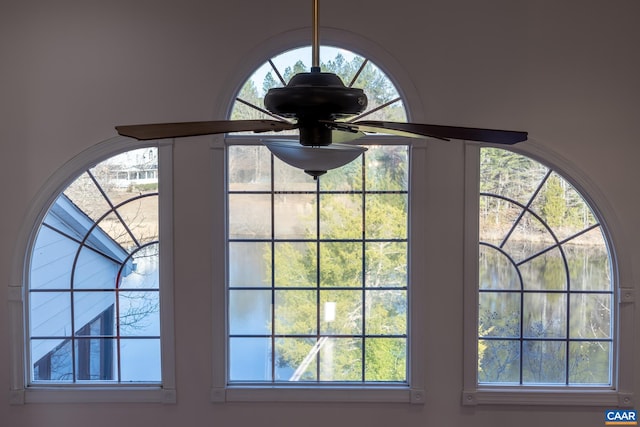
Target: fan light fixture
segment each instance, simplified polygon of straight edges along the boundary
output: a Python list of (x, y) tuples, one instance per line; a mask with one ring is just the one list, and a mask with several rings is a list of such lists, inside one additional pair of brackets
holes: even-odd
[[(277, 119), (247, 120), (222, 120), (174, 123), (158, 123), (116, 126), (118, 134), (140, 140), (148, 140), (253, 131), (257, 133), (298, 129), (299, 139), (298, 143), (285, 141), (263, 142), (275, 156), (291, 166), (302, 169), (316, 178), (328, 170), (338, 168), (352, 161), (367, 149), (362, 147), (335, 143), (354, 140), (364, 135), (364, 132), (385, 133), (419, 138), (428, 137), (443, 140), (453, 139), (509, 145), (527, 140), (527, 132), (505, 130), (399, 122), (361, 120), (367, 107), (367, 97), (362, 89), (346, 86), (336, 74), (321, 71), (319, 57), (318, 18), (318, 0), (313, 0), (313, 24), (312, 63), (311, 72), (296, 73), (284, 87), (272, 87), (264, 97), (265, 110), (255, 107)], [(355, 117), (344, 121), (347, 117)]]
[(338, 168), (347, 164), (354, 160), (368, 149), (362, 146), (332, 143), (331, 145), (321, 146), (302, 146), (298, 143), (293, 141), (263, 141), (263, 144), (278, 158), (284, 162), (296, 168), (302, 169), (306, 173), (314, 177), (314, 179), (332, 169)]

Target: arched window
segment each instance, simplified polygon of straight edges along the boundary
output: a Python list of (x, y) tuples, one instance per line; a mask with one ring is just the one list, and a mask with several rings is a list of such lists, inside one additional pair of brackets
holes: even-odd
[[(479, 161), (479, 255), (477, 281), (477, 344), (476, 387), (480, 395), (466, 394), (467, 403), (486, 403), (492, 399), (482, 400), (483, 391), (495, 392), (507, 386), (508, 390), (518, 387), (519, 393), (550, 392), (549, 387), (554, 387), (553, 396), (526, 397), (533, 401), (548, 403), (568, 403), (565, 397), (580, 391), (603, 392), (599, 397), (601, 405), (609, 399), (617, 404), (618, 398), (610, 393), (617, 389), (615, 366), (617, 351), (616, 277), (614, 259), (606, 229), (599, 214), (575, 186), (558, 172), (524, 155), (502, 149), (480, 148)], [(561, 386), (565, 387), (565, 396), (556, 394)], [(573, 403), (584, 404), (584, 400), (576, 399)]]
[[(170, 165), (171, 147), (156, 145), (122, 151), (124, 145), (108, 140), (112, 148), (105, 150), (106, 143), (89, 150), (57, 172), (50, 185), (59, 187), (48, 207), (43, 205), (27, 254), (25, 289), (26, 368), (24, 387), (29, 392), (51, 392), (51, 386), (67, 386), (72, 400), (83, 400), (87, 385), (103, 397), (85, 397), (92, 400), (137, 399), (135, 394), (109, 395), (109, 391), (129, 385), (144, 384), (151, 388), (137, 395), (143, 399), (171, 400), (172, 383), (171, 364), (171, 336), (160, 331), (171, 330), (170, 317), (171, 287), (167, 267), (161, 267), (161, 259), (170, 260), (171, 249), (162, 244), (170, 219), (166, 207), (171, 204), (170, 170), (159, 173), (161, 161)], [(26, 399), (39, 400), (28, 393)]]
[[(275, 135), (227, 136), (227, 144), (228, 262), (228, 319), (226, 384), (233, 387), (271, 384), (278, 386), (319, 386), (346, 384), (397, 386), (408, 401), (411, 382), (409, 329), (410, 303), (408, 296), (411, 281), (409, 269), (410, 140), (380, 135), (363, 137), (356, 142), (369, 148), (363, 156), (314, 180), (302, 171), (289, 166), (273, 156), (261, 141), (268, 138), (291, 139), (297, 136), (279, 133)], [(364, 88), (369, 100), (369, 109), (362, 114), (370, 118), (405, 121), (407, 116), (402, 99), (390, 79), (372, 62), (348, 50), (321, 46), (321, 70), (336, 73), (349, 86)], [(233, 119), (267, 118), (261, 103), (267, 89), (285, 84), (296, 73), (308, 70), (312, 50), (308, 47), (286, 52), (271, 59), (255, 71), (242, 87), (230, 114)]]
[[(394, 84), (379, 67), (369, 60), (348, 50), (329, 46), (320, 46), (321, 71), (334, 73), (338, 75), (346, 86), (362, 88), (366, 93), (368, 100), (368, 107), (360, 116), (372, 120), (406, 121), (407, 117), (403, 101)], [(296, 74), (300, 72), (310, 72), (311, 47), (308, 46), (287, 51), (270, 59), (258, 68), (243, 84), (232, 107), (230, 115), (232, 119), (262, 119), (269, 118), (270, 113), (264, 110), (263, 102), (265, 94), (270, 88), (284, 86)]]

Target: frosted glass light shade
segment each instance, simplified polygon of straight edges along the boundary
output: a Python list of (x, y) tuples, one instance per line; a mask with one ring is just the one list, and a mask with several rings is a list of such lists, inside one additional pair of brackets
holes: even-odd
[(326, 146), (303, 146), (297, 142), (289, 141), (265, 141), (264, 143), (271, 152), (282, 161), (292, 166), (303, 170), (310, 175), (316, 177), (325, 173), (329, 170), (343, 166), (351, 162), (368, 149), (367, 148), (355, 145), (339, 144), (333, 144)]

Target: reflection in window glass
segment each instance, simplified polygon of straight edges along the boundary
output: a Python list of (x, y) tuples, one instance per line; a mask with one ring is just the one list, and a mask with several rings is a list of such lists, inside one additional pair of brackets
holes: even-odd
[[(227, 137), (228, 245), (228, 314), (229, 354), (228, 377), (231, 382), (283, 383), (288, 382), (407, 382), (407, 284), (409, 151), (407, 145), (369, 145), (365, 154), (347, 165), (330, 171), (317, 180), (277, 159), (259, 141), (263, 138), (274, 138), (268, 131), (253, 141), (234, 142), (234, 136)], [(372, 120), (406, 121), (407, 117), (402, 100), (390, 79), (370, 61), (350, 51), (321, 46), (321, 71), (336, 73), (346, 85), (364, 89), (369, 105), (363, 116)], [(306, 47), (279, 54), (257, 69), (241, 88), (230, 114), (230, 119), (273, 119), (264, 113), (263, 97), (270, 88), (281, 86), (297, 73), (310, 71), (311, 47)], [(298, 131), (277, 132), (275, 138), (290, 138)], [(247, 312), (252, 306), (256, 315), (250, 319)]]
[(485, 384), (570, 385), (609, 386), (612, 380), (613, 320), (613, 286), (609, 251), (601, 226), (588, 204), (576, 189), (556, 172), (524, 156), (496, 148), (482, 148), (481, 152), (478, 351), (478, 381)]
[(30, 382), (71, 383), (94, 381), (118, 383), (127, 382), (160, 382), (160, 337), (158, 247), (158, 160), (156, 148), (142, 148), (112, 157), (86, 170), (61, 193), (50, 207), (40, 226), (33, 246), (29, 269), (29, 355), (31, 370)]
[[(372, 146), (363, 156), (345, 167), (327, 173), (315, 181), (299, 170), (290, 171), (288, 166), (275, 158), (264, 163), (267, 147), (243, 147), (240, 151), (231, 146), (228, 163), (252, 169), (263, 163), (271, 164), (271, 169), (260, 173), (267, 176), (285, 177), (294, 171), (299, 178), (291, 181), (273, 181), (268, 188), (253, 185), (254, 175), (236, 166), (230, 174), (228, 188), (229, 215), (242, 215), (243, 227), (232, 225), (241, 222), (231, 217), (228, 237), (229, 299), (229, 378), (231, 382), (407, 382), (407, 196), (408, 146)], [(394, 168), (388, 168), (386, 162), (390, 157), (399, 159)]]

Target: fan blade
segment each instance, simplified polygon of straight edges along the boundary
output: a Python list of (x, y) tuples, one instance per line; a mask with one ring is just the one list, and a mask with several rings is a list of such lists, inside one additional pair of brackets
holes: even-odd
[(527, 132), (504, 130), (476, 128), (410, 123), (379, 121), (359, 121), (352, 123), (346, 123), (354, 130), (395, 134), (413, 137), (427, 136), (446, 140), (451, 139), (455, 139), (511, 145), (523, 141), (527, 140)]
[(279, 131), (286, 130), (295, 129), (298, 125), (286, 122), (273, 120), (221, 120), (219, 121), (208, 121), (192, 122), (148, 124), (116, 126), (117, 132), (121, 135), (134, 138), (140, 140), (146, 140), (185, 137), (235, 132), (246, 132), (250, 131), (257, 132)]

